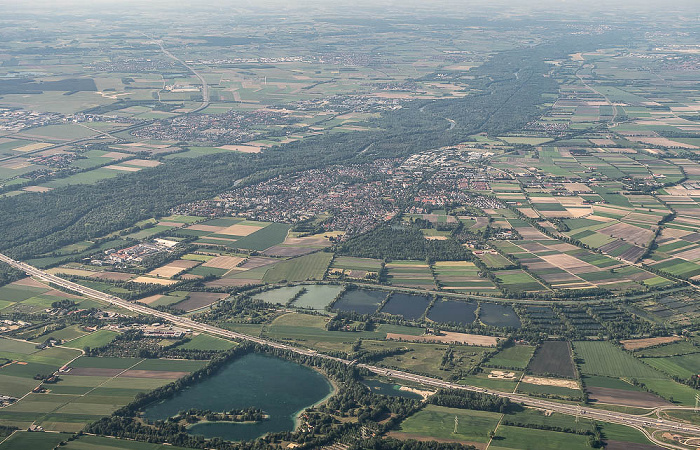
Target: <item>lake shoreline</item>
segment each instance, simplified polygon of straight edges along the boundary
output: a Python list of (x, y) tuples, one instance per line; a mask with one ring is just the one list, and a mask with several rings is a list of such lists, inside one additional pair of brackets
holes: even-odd
[(323, 376), (331, 387), (331, 391), (323, 398), (313, 404), (303, 408), (296, 412), (292, 417), (294, 421), (294, 432), (300, 427), (301, 423), (301, 416), (306, 409), (316, 407), (322, 404), (338, 392), (339, 388), (335, 380), (330, 377), (321, 369), (316, 367), (306, 366), (319, 373)]

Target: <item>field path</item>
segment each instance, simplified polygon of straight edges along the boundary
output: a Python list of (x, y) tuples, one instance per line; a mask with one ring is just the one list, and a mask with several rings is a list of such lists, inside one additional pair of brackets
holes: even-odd
[[(76, 397), (83, 397), (94, 391), (94, 390), (108, 382), (120, 376), (127, 371), (131, 369), (145, 360), (146, 359), (141, 359), (136, 363), (120, 372), (120, 373), (109, 378), (91, 389), (83, 394)], [(71, 400), (59, 405), (55, 408), (49, 411), (46, 411), (44, 415), (36, 419), (32, 423), (33, 426), (37, 420), (40, 420), (72, 402), (76, 398), (71, 394), (56, 394), (59, 395), (67, 395), (71, 397)], [(78, 358), (83, 355), (80, 355), (72, 360), (71, 362)], [(71, 363), (67, 363), (67, 365)]]

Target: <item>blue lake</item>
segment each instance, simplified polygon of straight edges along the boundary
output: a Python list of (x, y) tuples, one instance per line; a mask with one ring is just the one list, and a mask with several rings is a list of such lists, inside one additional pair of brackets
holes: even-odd
[(175, 415), (180, 411), (195, 408), (220, 412), (251, 407), (261, 408), (270, 418), (257, 423), (224, 423), (208, 422), (195, 424), (188, 429), (191, 434), (237, 441), (254, 439), (270, 432), (290, 431), (295, 428), (295, 420), (300, 412), (324, 399), (332, 392), (332, 386), (324, 376), (310, 368), (280, 358), (252, 353), (239, 358), (229, 363), (215, 374), (163, 401), (149, 406), (145, 410), (145, 416), (150, 420), (163, 420)]

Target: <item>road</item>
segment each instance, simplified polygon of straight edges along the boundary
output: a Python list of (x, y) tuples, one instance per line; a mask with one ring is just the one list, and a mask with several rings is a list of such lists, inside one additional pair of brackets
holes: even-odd
[(191, 66), (181, 59), (174, 55), (164, 47), (162, 40), (154, 40), (160, 48), (163, 53), (170, 58), (178, 62), (189, 70), (193, 74), (199, 79), (202, 86), (202, 102), (200, 106), (190, 112), (191, 113), (196, 113), (203, 110), (209, 106), (210, 102), (209, 86), (203, 76), (199, 73)]
[[(616, 423), (640, 429), (651, 428), (663, 431), (681, 432), (700, 437), (700, 426), (692, 425), (665, 419), (659, 419), (616, 412), (582, 407), (576, 404), (567, 404), (532, 398), (523, 395), (448, 382), (438, 379), (365, 364), (357, 364), (358, 367), (362, 367), (376, 374), (437, 388), (459, 389), (498, 396), (529, 406), (604, 422)], [(355, 363), (351, 361), (322, 354), (312, 350), (304, 349), (258, 337), (227, 330), (187, 318), (156, 310), (144, 305), (130, 302), (114, 296), (92, 289), (45, 272), (28, 264), (14, 260), (0, 253), (0, 260), (30, 275), (70, 290), (81, 293), (85, 296), (106, 302), (134, 312), (155, 316), (188, 329), (205, 332), (227, 338), (252, 342), (296, 353), (301, 355), (319, 357), (349, 365)]]

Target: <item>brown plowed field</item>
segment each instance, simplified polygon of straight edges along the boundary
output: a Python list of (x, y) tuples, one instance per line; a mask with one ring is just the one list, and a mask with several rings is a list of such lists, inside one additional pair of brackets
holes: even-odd
[(619, 341), (623, 346), (625, 350), (636, 350), (662, 344), (666, 344), (677, 341), (683, 339), (678, 336), (670, 336), (668, 337), (659, 337), (638, 339), (624, 340)]
[(72, 376), (95, 376), (112, 377), (117, 375), (123, 371), (123, 369), (101, 368), (72, 368), (68, 374)]
[(646, 407), (669, 406), (672, 404), (664, 399), (648, 392), (641, 392), (617, 389), (594, 387), (586, 387), (589, 394), (589, 398), (596, 400), (602, 403), (616, 404), (621, 405), (635, 407)]
[(147, 378), (170, 379), (177, 379), (189, 374), (189, 372), (179, 372), (159, 371), (137, 370), (128, 370), (119, 377), (136, 378)]

